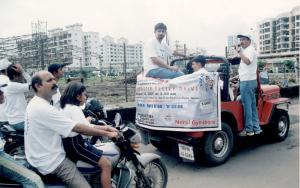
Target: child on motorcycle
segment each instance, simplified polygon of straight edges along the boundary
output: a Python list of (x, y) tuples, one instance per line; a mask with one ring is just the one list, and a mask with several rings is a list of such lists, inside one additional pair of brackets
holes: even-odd
[[(102, 155), (102, 151), (97, 149), (83, 138), (79, 133), (72, 132), (68, 137), (63, 139), (63, 144), (68, 158), (75, 162), (76, 161), (81, 160), (95, 166), (99, 166), (101, 169), (101, 181), (102, 187), (110, 187), (111, 171), (111, 164), (109, 160)], [(64, 114), (68, 117), (73, 120), (101, 130), (104, 132), (103, 136), (114, 132), (118, 132), (116, 129), (108, 126), (96, 126), (90, 123), (84, 115), (80, 106), (86, 103), (87, 97), (86, 90), (85, 86), (81, 83), (77, 82), (70, 82), (64, 91), (61, 97), (60, 102), (61, 108)]]

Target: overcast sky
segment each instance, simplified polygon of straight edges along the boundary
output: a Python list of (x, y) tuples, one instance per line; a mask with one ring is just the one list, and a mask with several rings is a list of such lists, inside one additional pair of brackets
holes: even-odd
[(83, 23), (83, 31), (90, 31), (99, 32), (100, 38), (108, 34), (116, 39), (123, 37), (127, 38), (130, 43), (136, 43), (142, 41), (146, 41), (153, 36), (153, 26), (158, 22), (165, 22), (168, 28), (168, 33), (172, 43), (176, 40), (187, 44), (187, 47), (200, 47), (206, 49), (209, 55), (224, 55), (224, 48), (228, 35), (240, 32), (247, 32), (263, 19), (276, 16), (281, 13), (290, 11), (294, 7), (300, 4), (298, 0), (191, 0), (0, 0), (0, 38), (31, 33), (31, 22), (46, 21), (49, 29), (66, 26), (75, 23)]

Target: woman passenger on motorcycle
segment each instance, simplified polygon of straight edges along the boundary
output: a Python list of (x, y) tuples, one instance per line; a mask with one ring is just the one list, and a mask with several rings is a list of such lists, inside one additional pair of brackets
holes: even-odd
[[(102, 151), (97, 149), (92, 145), (86, 141), (84, 139), (80, 134), (73, 132), (68, 137), (63, 139), (63, 143), (66, 153), (67, 157), (74, 162), (81, 160), (90, 164), (96, 166), (98, 165), (101, 169), (101, 183), (103, 188), (111, 187), (111, 163), (106, 157), (102, 156)], [(61, 108), (64, 114), (71, 119), (77, 122), (86, 124), (88, 126), (92, 126), (99, 129), (103, 130), (105, 132), (117, 132), (117, 130), (111, 127), (107, 126), (96, 126), (90, 123), (85, 117), (80, 106), (84, 104), (87, 99), (87, 95), (85, 86), (81, 83), (77, 82), (70, 82), (67, 86), (62, 95), (60, 101)]]

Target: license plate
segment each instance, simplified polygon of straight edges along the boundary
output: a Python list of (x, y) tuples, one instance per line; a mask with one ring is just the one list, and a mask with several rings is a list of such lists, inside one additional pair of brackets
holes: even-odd
[(193, 161), (195, 160), (194, 157), (193, 147), (191, 146), (190, 146), (183, 144), (178, 143), (179, 151), (179, 155), (181, 158), (188, 159)]

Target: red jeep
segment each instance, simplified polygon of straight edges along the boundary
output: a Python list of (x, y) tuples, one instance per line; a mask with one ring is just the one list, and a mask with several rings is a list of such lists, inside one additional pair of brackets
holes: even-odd
[[(187, 132), (159, 131), (149, 128), (142, 127), (137, 124), (138, 127), (147, 139), (146, 143), (150, 143), (157, 148), (163, 150), (172, 148), (176, 150), (181, 158), (191, 160), (195, 160), (195, 156), (201, 156), (209, 165), (219, 165), (225, 162), (231, 155), (234, 147), (235, 147), (239, 132), (244, 129), (243, 107), (240, 101), (235, 99), (234, 100), (230, 99), (229, 93), (230, 85), (230, 74), (231, 66), (240, 62), (239, 59), (234, 59), (230, 60), (222, 57), (210, 56), (205, 56), (207, 61), (206, 68), (209, 71), (215, 72), (218, 70), (220, 77), (222, 76), (223, 82), (223, 90), (221, 90), (221, 130), (217, 131)], [(279, 87), (275, 85), (262, 85), (260, 82), (260, 77), (258, 76), (257, 102), (258, 116), (259, 114), (260, 125), (263, 130), (263, 135), (268, 135), (276, 141), (282, 141), (287, 137), (289, 129), (289, 123), (288, 106), (289, 102), (288, 98), (284, 98), (280, 97)], [(187, 58), (185, 59), (179, 59), (172, 61), (171, 65), (178, 61), (183, 64), (192, 58)], [(188, 73), (191, 68), (189, 62), (185, 72)], [(222, 68), (220, 72), (220, 66), (222, 63)]]

